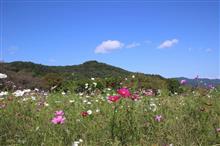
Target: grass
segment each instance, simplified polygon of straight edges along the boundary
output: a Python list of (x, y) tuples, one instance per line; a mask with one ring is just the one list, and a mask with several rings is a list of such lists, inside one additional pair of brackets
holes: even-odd
[[(122, 98), (117, 102), (113, 103), (109, 103), (107, 99), (107, 94), (113, 95), (116, 91), (107, 91), (102, 94), (97, 94), (81, 95), (73, 93), (67, 93), (65, 96), (58, 92), (49, 94), (48, 96), (34, 95), (37, 99), (33, 100), (29, 94), (24, 97), (16, 97), (10, 98), (10, 95), (1, 100), (0, 119), (0, 146), (6, 146), (10, 145), (15, 146), (76, 146), (76, 141), (83, 140), (79, 145), (87, 146), (118, 145), (141, 146), (161, 146), (173, 144), (175, 146), (207, 146), (220, 144), (220, 133), (215, 130), (220, 127), (220, 91), (216, 89), (210, 91), (207, 95), (201, 95), (196, 92), (184, 95), (166, 96), (158, 96), (154, 97), (148, 96), (142, 96), (140, 100), (134, 101), (128, 98)], [(54, 124), (50, 122), (54, 116), (54, 112), (58, 110), (64, 110), (66, 120), (64, 124)], [(93, 114), (83, 117), (80, 112), (91, 110)], [(155, 115), (161, 115), (163, 119), (159, 122), (155, 120)], [(157, 106), (152, 107), (153, 103)]]

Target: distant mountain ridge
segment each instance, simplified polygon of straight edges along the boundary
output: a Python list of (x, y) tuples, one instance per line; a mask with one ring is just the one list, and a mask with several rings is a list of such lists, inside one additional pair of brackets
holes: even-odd
[(177, 77), (179, 78), (174, 78), (178, 80), (178, 81), (185, 80), (186, 80), (186, 84), (193, 86), (197, 86), (197, 85), (205, 87), (211, 85), (216, 86), (220, 85), (220, 79), (211, 79), (205, 78), (191, 79), (183, 77)]
[[(59, 83), (65, 81), (73, 80), (78, 81), (89, 79), (92, 77), (97, 78), (116, 78), (120, 77), (124, 78), (130, 76), (134, 74), (141, 76), (140, 82), (145, 82), (150, 87), (156, 86), (157, 87), (161, 85), (166, 86), (166, 84), (169, 84), (169, 80), (159, 75), (139, 73), (132, 72), (125, 70), (121, 68), (110, 65), (93, 60), (91, 61), (87, 61), (83, 63), (78, 65), (58, 66), (51, 66), (33, 63), (34, 62), (28, 62), (18, 61), (7, 63), (0, 63), (0, 73), (4, 73), (8, 75), (7, 81), (11, 81), (15, 83), (15, 85), (20, 87), (27, 88), (41, 87), (44, 88), (46, 83), (47, 84), (53, 85), (51, 82)], [(179, 78), (173, 78), (179, 81), (183, 79), (187, 80), (187, 84), (192, 86), (196, 86), (199, 81), (199, 85), (207, 85), (211, 84), (215, 86), (220, 85), (220, 79), (201, 79), (195, 80), (181, 77)]]

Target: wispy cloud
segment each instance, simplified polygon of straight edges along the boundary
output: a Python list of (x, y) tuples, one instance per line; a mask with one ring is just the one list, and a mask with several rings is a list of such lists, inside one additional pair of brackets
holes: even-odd
[(98, 54), (102, 54), (110, 52), (114, 50), (116, 50), (124, 47), (124, 44), (121, 42), (117, 40), (106, 40), (108, 41), (104, 41), (99, 45), (95, 48), (95, 53)]
[(133, 43), (126, 45), (125, 49), (126, 48), (133, 48), (137, 47), (141, 45), (140, 43), (133, 42)]
[(166, 40), (159, 45), (158, 48), (162, 49), (165, 48), (169, 48), (173, 46), (179, 42), (179, 40), (177, 39), (173, 39), (171, 40)]

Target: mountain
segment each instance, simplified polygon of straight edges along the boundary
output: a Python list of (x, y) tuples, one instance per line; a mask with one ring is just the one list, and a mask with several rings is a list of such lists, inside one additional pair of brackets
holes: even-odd
[(48, 66), (40, 64), (36, 64), (31, 62), (27, 62), (18, 61), (9, 63), (4, 63), (0, 66), (3, 66), (3, 72), (11, 72), (9, 71), (15, 72), (19, 72), (32, 73), (34, 77), (35, 76), (44, 76), (49, 73), (53, 73), (62, 74), (64, 73), (69, 74), (77, 74), (83, 77), (89, 78), (94, 77), (101, 77), (99, 78), (105, 77), (127, 75), (131, 73), (131, 72), (124, 70), (120, 68), (109, 65), (104, 63), (100, 63), (96, 61), (88, 61), (84, 63), (79, 65), (65, 66)]
[(174, 79), (177, 79), (179, 81), (183, 80), (187, 80), (186, 81), (187, 84), (192, 86), (194, 87), (200, 85), (198, 86), (206, 87), (210, 85), (215, 86), (216, 86), (220, 85), (220, 79), (211, 79), (205, 78), (191, 79), (183, 77), (179, 77)]
[(97, 78), (101, 80), (106, 84), (109, 82), (104, 79), (111, 79), (111, 82), (116, 82), (120, 83), (126, 77), (130, 77), (135, 74), (137, 81), (138, 79), (138, 86), (146, 88), (161, 89), (177, 90), (179, 85), (178, 80), (186, 79), (189, 85), (196, 86), (198, 82), (203, 85), (210, 85), (208, 84), (216, 85), (220, 85), (220, 79), (213, 80), (209, 79), (200, 79), (196, 80), (184, 78), (167, 79), (159, 75), (155, 75), (131, 72), (114, 66), (99, 62), (92, 60), (94, 61), (88, 61), (78, 65), (60, 66), (50, 66), (28, 62), (17, 61), (15, 62), (5, 63), (1, 62), (0, 65), (1, 73), (7, 74), (7, 79), (4, 79), (2, 84), (0, 79), (0, 90), (5, 88), (2, 88), (3, 82), (5, 86), (6, 85), (6, 89), (30, 88), (32, 89), (34, 88), (49, 89), (53, 86), (58, 85), (63, 86), (61, 85), (66, 85), (67, 82), (72, 81), (79, 83), (81, 82), (81, 85), (85, 85), (83, 81), (87, 82), (91, 78)]
[(11, 86), (16, 85), (16, 87), (27, 88), (48, 88), (55, 85), (60, 84), (66, 81), (78, 81), (87, 80), (93, 77), (102, 79), (107, 78), (124, 78), (130, 75), (130, 76), (134, 74), (146, 79), (149, 84), (151, 83), (151, 79), (154, 83), (151, 84), (161, 84), (160, 81), (165, 82), (166, 79), (158, 75), (147, 75), (140, 73), (134, 73), (114, 66), (99, 62), (92, 60), (94, 61), (88, 61), (83, 63), (79, 65), (59, 66), (49, 66), (35, 63), (31, 62), (25, 62), (19, 61), (7, 63), (0, 63), (1, 73), (4, 73), (8, 75), (8, 78), (4, 81)]

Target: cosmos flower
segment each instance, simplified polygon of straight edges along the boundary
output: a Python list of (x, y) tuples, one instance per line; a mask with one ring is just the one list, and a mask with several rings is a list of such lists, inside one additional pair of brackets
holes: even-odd
[(130, 96), (130, 91), (126, 88), (120, 88), (122, 89), (118, 89), (117, 93), (121, 95), (122, 97), (126, 97), (125, 98)]
[(156, 115), (155, 117), (155, 121), (160, 122), (162, 120), (162, 116), (160, 115)]
[(112, 102), (117, 102), (120, 98), (120, 96), (114, 95), (115, 96), (110, 96), (109, 95), (108, 100)]
[(55, 117), (50, 121), (54, 124), (63, 124), (65, 120), (65, 117), (61, 116), (57, 116)]
[(54, 124), (63, 124), (65, 120), (64, 113), (62, 110), (57, 111), (55, 113), (55, 117), (50, 121)]
[(211, 84), (209, 85), (208, 86), (209, 89), (214, 89), (215, 87)]
[(137, 94), (133, 94), (132, 96), (131, 94), (131, 99), (135, 101), (139, 100), (140, 98), (141, 97)]
[(64, 114), (65, 113), (61, 110), (55, 112), (55, 116), (63, 116)]
[(155, 103), (150, 103), (150, 108), (149, 109), (154, 112), (157, 110), (157, 107)]
[(96, 88), (97, 84), (96, 81), (95, 83), (94, 81), (93, 84)]
[(0, 97), (3, 96), (9, 95), (8, 94), (8, 92), (7, 91), (4, 91), (0, 92)]
[(75, 102), (75, 100), (69, 100), (70, 104), (71, 103)]
[(216, 128), (216, 131), (219, 132), (220, 132), (220, 128)]
[(89, 116), (90, 115), (92, 114), (92, 110), (88, 110), (87, 112)]
[(85, 117), (89, 115), (87, 111), (83, 111), (82, 113), (81, 111), (81, 115), (84, 117)]
[(187, 81), (184, 79), (180, 81), (180, 84), (184, 85), (184, 83), (185, 85)]
[(8, 78), (7, 77), (7, 75), (2, 73), (0, 73), (0, 79)]

